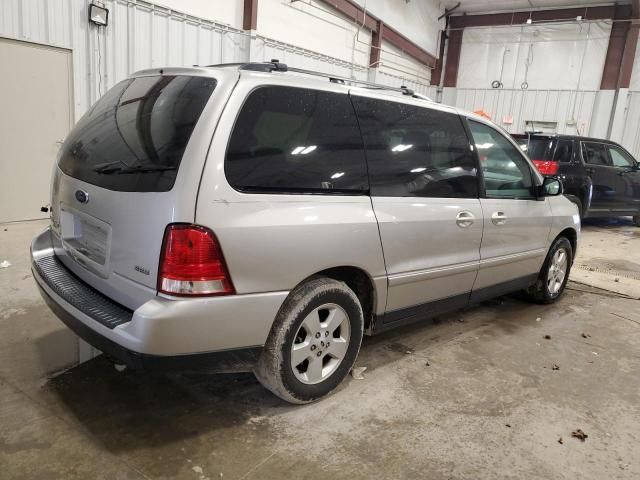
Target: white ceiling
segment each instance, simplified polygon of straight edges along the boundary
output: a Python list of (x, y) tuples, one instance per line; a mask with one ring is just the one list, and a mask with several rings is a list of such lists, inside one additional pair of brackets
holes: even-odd
[(563, 8), (581, 7), (597, 5), (609, 5), (615, 3), (629, 3), (629, 1), (612, 0), (608, 1), (604, 0), (498, 0), (442, 0), (442, 6), (446, 8), (452, 8), (460, 1), (461, 5), (453, 14), (498, 12), (520, 10), (542, 9)]

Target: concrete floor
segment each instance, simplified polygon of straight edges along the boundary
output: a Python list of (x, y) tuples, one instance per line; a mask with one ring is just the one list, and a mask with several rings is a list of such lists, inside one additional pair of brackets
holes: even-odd
[[(358, 363), (367, 367), (365, 380), (349, 379), (336, 394), (316, 404), (300, 407), (288, 406), (264, 390), (250, 374), (151, 377), (127, 371), (120, 373), (101, 356), (68, 370), (62, 370), (78, 360), (77, 339), (47, 310), (37, 293), (28, 267), (27, 252), (30, 238), (45, 225), (41, 222), (0, 225), (0, 261), (9, 260), (13, 266), (0, 270), (0, 478), (213, 479), (351, 478), (499, 479), (605, 479), (640, 478), (640, 302), (633, 297), (640, 297), (640, 230), (626, 221), (587, 223), (574, 277), (563, 299), (553, 306), (532, 305), (508, 296), (462, 312), (365, 340)], [(584, 442), (570, 436), (578, 428), (589, 436)]]

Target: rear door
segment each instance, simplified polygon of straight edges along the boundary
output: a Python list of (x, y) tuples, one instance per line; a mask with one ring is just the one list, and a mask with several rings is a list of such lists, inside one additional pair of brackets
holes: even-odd
[(537, 274), (545, 257), (551, 224), (551, 210), (547, 199), (538, 200), (535, 196), (536, 178), (532, 166), (522, 154), (520, 149), (505, 135), (489, 124), (469, 119), (469, 126), (479, 159), (482, 181), (481, 203), (484, 217), (484, 230), (480, 254), (480, 267), (471, 298), (475, 301), (499, 295), (527, 285)]
[(619, 194), (623, 195), (623, 207), (633, 212), (637, 212), (640, 208), (640, 173), (637, 162), (628, 152), (618, 145), (608, 144), (609, 153), (613, 167), (615, 168), (619, 177), (620, 187)]
[(56, 253), (64, 264), (86, 282), (116, 301), (134, 309), (155, 295), (159, 257), (165, 228), (171, 222), (193, 222), (198, 184), (217, 115), (223, 105), (212, 92), (225, 96), (237, 80), (221, 72), (217, 79), (196, 70), (166, 70), (162, 73), (155, 72), (122, 81), (106, 93), (76, 125), (62, 146), (52, 188), (52, 226), (57, 238)]
[(624, 189), (624, 183), (617, 173), (619, 173), (612, 163), (607, 144), (598, 142), (582, 141), (582, 145), (581, 150), (587, 173), (591, 177), (593, 185), (593, 189), (590, 213), (597, 214), (605, 214), (614, 212), (625, 208)]
[(379, 226), (388, 278), (387, 312), (384, 319), (385, 323), (416, 318), (445, 309), (466, 304), (477, 272), (482, 231), (482, 213), (477, 192), (476, 166), (462, 122), (458, 115), (444, 110), (385, 100), (383, 96), (352, 92), (352, 98), (363, 134), (370, 177), (371, 199)]

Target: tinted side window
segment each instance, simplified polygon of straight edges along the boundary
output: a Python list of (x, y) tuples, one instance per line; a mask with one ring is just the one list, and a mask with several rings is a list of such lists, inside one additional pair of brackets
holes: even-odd
[(533, 182), (530, 166), (518, 150), (505, 136), (494, 129), (481, 123), (470, 121), (469, 124), (473, 137), (480, 161), (480, 166), (482, 170), (486, 196), (492, 198), (531, 198)]
[(226, 155), (225, 170), (228, 181), (235, 188), (248, 191), (317, 193), (344, 192), (360, 193), (368, 190), (366, 167), (362, 142), (353, 108), (347, 95), (334, 93), (288, 87), (271, 86), (258, 88), (249, 95), (236, 121)]
[(606, 145), (598, 143), (583, 143), (582, 145), (583, 155), (585, 162), (589, 164), (595, 165), (599, 165), (610, 166), (609, 158), (607, 152)]
[(354, 96), (353, 100), (363, 134), (367, 154), (372, 196), (387, 196), (454, 197), (460, 198), (477, 197), (476, 167), (462, 122), (457, 115), (436, 110), (393, 102)]
[(573, 140), (559, 140), (553, 159), (562, 163), (570, 163), (573, 158)]
[(609, 151), (613, 165), (619, 167), (633, 167), (636, 163), (634, 159), (622, 149), (612, 145), (608, 145)]

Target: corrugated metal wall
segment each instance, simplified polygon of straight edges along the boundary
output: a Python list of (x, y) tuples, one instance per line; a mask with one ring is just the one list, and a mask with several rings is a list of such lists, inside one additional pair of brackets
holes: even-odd
[[(247, 32), (185, 14), (141, 0), (103, 0), (109, 11), (109, 27), (99, 28), (87, 23), (87, 10), (90, 0), (0, 0), (0, 36), (70, 49), (73, 53), (74, 111), (76, 120), (111, 86), (135, 71), (151, 67), (203, 65), (228, 62), (261, 61), (276, 58), (297, 67), (366, 80), (368, 67), (355, 64), (262, 36), (251, 37)], [(428, 85), (388, 74), (381, 74), (378, 82), (396, 86), (405, 85), (423, 93), (427, 93)]]
[(636, 159), (640, 160), (640, 91), (630, 91), (628, 94), (624, 126), (621, 143), (626, 148), (634, 155)]
[(588, 134), (597, 93), (596, 91), (538, 90), (482, 89), (457, 89), (456, 94), (455, 106), (470, 111), (482, 110), (491, 116), (494, 122), (502, 126), (511, 133), (524, 132), (526, 120), (557, 122), (556, 133), (577, 134)]

